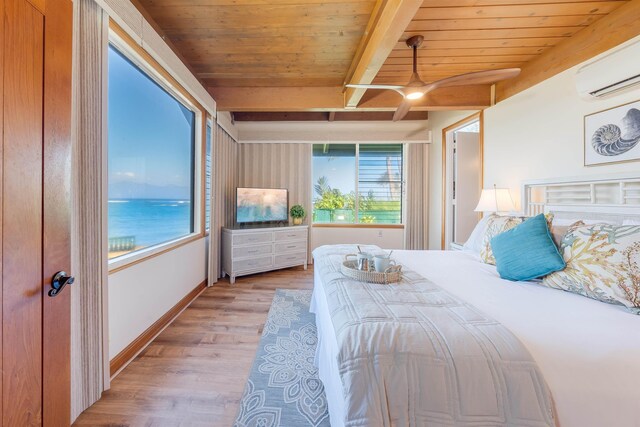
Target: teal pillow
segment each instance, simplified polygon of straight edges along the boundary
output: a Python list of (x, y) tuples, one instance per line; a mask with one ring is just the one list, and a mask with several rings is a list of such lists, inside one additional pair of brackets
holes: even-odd
[(531, 280), (564, 269), (566, 265), (552, 238), (544, 215), (540, 214), (525, 221), (519, 225), (494, 237), (490, 242), (495, 259), (497, 270), (501, 277), (508, 280), (517, 281)]

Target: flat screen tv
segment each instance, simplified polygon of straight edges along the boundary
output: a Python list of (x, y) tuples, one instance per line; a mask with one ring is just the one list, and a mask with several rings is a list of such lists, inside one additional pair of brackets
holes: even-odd
[(288, 189), (246, 188), (237, 188), (236, 207), (236, 223), (241, 224), (276, 223), (288, 221)]

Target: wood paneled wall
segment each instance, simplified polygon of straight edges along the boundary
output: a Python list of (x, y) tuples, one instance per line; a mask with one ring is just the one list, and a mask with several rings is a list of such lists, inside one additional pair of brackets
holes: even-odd
[(312, 144), (298, 143), (257, 143), (255, 144), (240, 144), (239, 173), (239, 183), (241, 187), (285, 188), (289, 190), (289, 206), (299, 204), (303, 206), (307, 212), (306, 225), (311, 222), (311, 162)]
[(215, 283), (220, 276), (220, 268), (221, 227), (231, 227), (234, 223), (235, 209), (235, 191), (238, 186), (238, 160), (239, 150), (238, 145), (235, 141), (217, 122), (213, 127), (213, 171), (212, 175), (214, 179), (212, 195), (212, 203), (213, 213), (211, 217), (212, 225), (210, 234), (209, 278), (209, 284)]

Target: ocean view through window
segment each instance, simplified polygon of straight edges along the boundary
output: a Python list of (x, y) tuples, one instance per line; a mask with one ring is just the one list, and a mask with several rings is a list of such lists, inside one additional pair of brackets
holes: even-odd
[(110, 259), (138, 250), (171, 241), (191, 234), (194, 230), (194, 175), (195, 113), (184, 105), (136, 66), (114, 47), (110, 45), (108, 57), (108, 229)]
[(327, 223), (362, 224), (402, 224), (403, 165), (403, 144), (313, 144), (313, 222), (317, 224)]

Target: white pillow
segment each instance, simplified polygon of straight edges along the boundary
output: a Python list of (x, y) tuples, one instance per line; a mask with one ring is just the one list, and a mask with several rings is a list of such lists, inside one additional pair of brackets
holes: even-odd
[(470, 235), (468, 239), (463, 246), (463, 249), (471, 251), (475, 253), (475, 254), (479, 254), (482, 248), (483, 239), (485, 234), (487, 223), (491, 215), (486, 215), (479, 221)]

